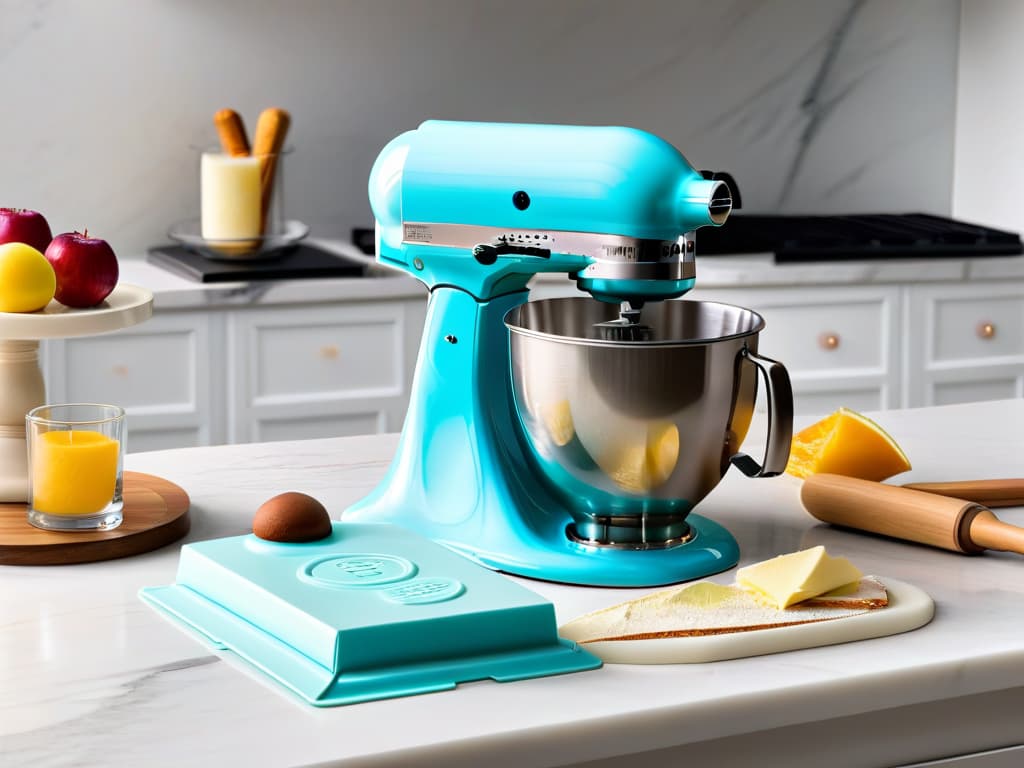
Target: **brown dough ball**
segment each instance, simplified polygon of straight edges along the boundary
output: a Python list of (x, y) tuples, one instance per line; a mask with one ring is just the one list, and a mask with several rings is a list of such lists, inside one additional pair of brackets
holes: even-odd
[(273, 497), (262, 504), (256, 512), (253, 523), (253, 533), (261, 539), (278, 542), (309, 542), (322, 539), (330, 535), (332, 531), (331, 520), (323, 504), (309, 495), (297, 492), (286, 492)]

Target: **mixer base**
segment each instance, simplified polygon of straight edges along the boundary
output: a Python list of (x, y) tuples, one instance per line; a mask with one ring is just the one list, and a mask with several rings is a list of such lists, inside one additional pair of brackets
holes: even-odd
[(615, 547), (570, 538), (566, 533), (572, 521), (566, 513), (552, 514), (533, 510), (533, 514), (496, 514), (486, 516), (486, 525), (479, 516), (446, 521), (424, 509), (414, 509), (408, 502), (393, 504), (384, 496), (347, 509), (342, 520), (392, 523), (424, 535), (486, 567), (514, 575), (547, 581), (586, 586), (624, 587), (662, 586), (701, 578), (733, 568), (739, 560), (739, 548), (733, 536), (720, 524), (696, 514), (687, 515), (688, 536), (677, 543), (667, 542), (657, 548)]
[(687, 519), (690, 525), (688, 538), (676, 544), (667, 543), (658, 548), (613, 547), (569, 539), (563, 526), (555, 538), (548, 540), (522, 538), (494, 542), (494, 548), (482, 548), (479, 542), (468, 543), (440, 540), (445, 545), (488, 567), (508, 573), (542, 580), (581, 585), (617, 587), (659, 586), (697, 579), (727, 570), (735, 566), (739, 558), (739, 548), (733, 536), (720, 524), (692, 513)]
[(685, 514), (675, 515), (635, 516), (596, 516), (584, 522), (578, 521), (567, 526), (566, 535), (572, 540), (585, 545), (640, 550), (671, 548), (691, 541), (696, 533), (687, 522)]

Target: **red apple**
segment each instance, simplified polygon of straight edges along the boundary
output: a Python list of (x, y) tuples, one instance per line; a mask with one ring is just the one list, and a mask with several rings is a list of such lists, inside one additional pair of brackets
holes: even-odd
[(36, 211), (14, 208), (0, 208), (0, 244), (19, 242), (29, 245), (41, 252), (45, 251), (52, 239), (51, 230), (44, 216)]
[(108, 243), (101, 239), (89, 237), (87, 229), (82, 233), (75, 232), (61, 234), (55, 237), (46, 249), (44, 254), (56, 273), (56, 287), (55, 300), (69, 307), (86, 308), (99, 304), (112, 292), (118, 281), (119, 271), (116, 255)]

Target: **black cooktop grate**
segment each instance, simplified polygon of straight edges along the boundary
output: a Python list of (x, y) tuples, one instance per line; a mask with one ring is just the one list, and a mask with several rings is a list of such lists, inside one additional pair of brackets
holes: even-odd
[(889, 258), (917, 258), (1019, 255), (1024, 251), (1018, 234), (926, 214), (873, 214), (838, 216), (799, 216), (735, 214), (720, 228), (703, 227), (697, 231), (697, 255), (760, 253), (771, 252), (778, 263), (841, 260), (859, 260)]
[(366, 264), (306, 243), (301, 243), (276, 258), (264, 260), (217, 260), (208, 258), (180, 245), (167, 245), (150, 248), (147, 254), (148, 261), (186, 278), (203, 283), (216, 283), (240, 281), (298, 279), (303, 278), (360, 277), (366, 274)]

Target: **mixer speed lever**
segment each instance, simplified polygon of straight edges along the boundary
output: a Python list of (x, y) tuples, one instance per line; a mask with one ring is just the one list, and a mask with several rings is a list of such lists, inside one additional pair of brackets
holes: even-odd
[(514, 245), (510, 243), (500, 243), (496, 245), (481, 244), (474, 247), (472, 256), (481, 264), (487, 266), (494, 264), (499, 256), (512, 254), (544, 258), (550, 258), (550, 249), (521, 245)]

